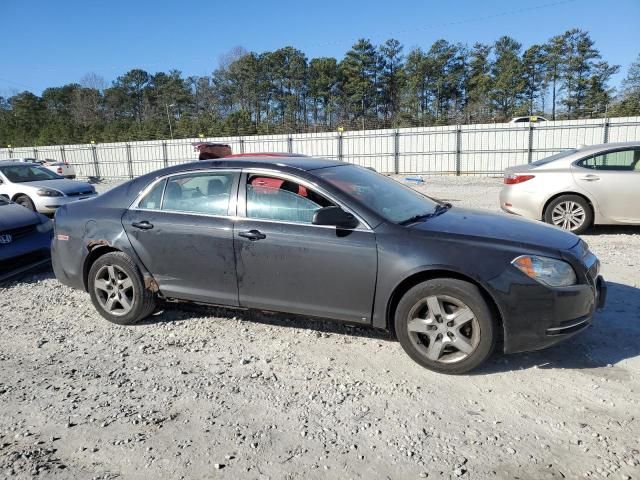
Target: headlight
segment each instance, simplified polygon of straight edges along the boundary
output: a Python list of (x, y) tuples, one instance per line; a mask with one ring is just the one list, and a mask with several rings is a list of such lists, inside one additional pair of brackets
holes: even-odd
[(37, 231), (43, 233), (49, 232), (54, 229), (54, 224), (52, 220), (48, 219), (43, 222), (37, 225)]
[(546, 257), (525, 255), (517, 257), (510, 263), (528, 276), (539, 282), (552, 287), (561, 287), (575, 285), (577, 282), (577, 277), (571, 265), (564, 261)]
[(37, 195), (47, 197), (55, 197), (64, 196), (61, 192), (51, 189), (46, 188), (42, 188), (36, 191)]

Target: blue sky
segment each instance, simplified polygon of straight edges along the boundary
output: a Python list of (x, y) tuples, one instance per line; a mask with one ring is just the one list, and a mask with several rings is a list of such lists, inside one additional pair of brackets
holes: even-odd
[(216, 68), (219, 56), (238, 45), (254, 51), (263, 51), (291, 45), (304, 51), (310, 59), (315, 56), (342, 56), (357, 39), (365, 36), (378, 44), (391, 36), (405, 44), (405, 51), (416, 45), (427, 49), (435, 39), (441, 38), (470, 45), (477, 41), (490, 43), (503, 34), (513, 36), (527, 47), (574, 27), (588, 30), (607, 61), (622, 66), (622, 72), (614, 80), (617, 85), (628, 66), (640, 54), (640, 0), (533, 0), (515, 2), (511, 0), (412, 0), (272, 1), (215, 1), (111, 0), (107, 1), (75, 0), (1, 0), (0, 5), (0, 96), (27, 89), (39, 94), (43, 88), (77, 81), (88, 72), (95, 72), (110, 82), (117, 76), (132, 68), (140, 67), (152, 73), (177, 68), (187, 75), (208, 75)]

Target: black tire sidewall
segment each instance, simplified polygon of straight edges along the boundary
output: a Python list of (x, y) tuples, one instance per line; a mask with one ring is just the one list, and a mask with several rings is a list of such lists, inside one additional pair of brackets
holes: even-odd
[[(134, 324), (143, 319), (151, 313), (155, 304), (155, 295), (151, 292), (144, 288), (142, 277), (139, 270), (133, 261), (125, 254), (121, 252), (112, 252), (99, 257), (91, 266), (88, 276), (88, 287), (91, 300), (98, 313), (110, 322), (121, 325), (129, 325)], [(94, 283), (97, 272), (106, 265), (115, 265), (125, 271), (133, 283), (134, 295), (133, 294), (134, 305), (132, 309), (128, 314), (121, 316), (116, 316), (111, 314), (104, 309), (100, 303), (95, 292)]]
[(33, 211), (36, 211), (34, 202), (27, 196), (25, 195), (21, 195), (15, 199), (15, 203), (17, 203), (20, 205)]
[(594, 214), (592, 209), (588, 202), (583, 197), (576, 195), (562, 195), (550, 202), (545, 210), (544, 215), (544, 221), (550, 225), (554, 225), (552, 219), (552, 211), (558, 204), (567, 201), (572, 201), (579, 204), (585, 210), (585, 221), (581, 227), (573, 231), (565, 230), (575, 234), (580, 234), (586, 231), (592, 226), (594, 218)]
[[(395, 316), (395, 326), (397, 338), (405, 352), (416, 362), (427, 369), (441, 373), (456, 374), (466, 373), (478, 367), (488, 359), (494, 350), (498, 335), (498, 328), (495, 316), (476, 285), (465, 281), (454, 279), (433, 279), (421, 283), (408, 290), (401, 299), (396, 309)], [(407, 326), (409, 312), (418, 301), (433, 295), (447, 295), (458, 299), (467, 305), (474, 313), (480, 328), (480, 340), (474, 352), (464, 359), (455, 363), (445, 363), (433, 361), (429, 359), (415, 347), (410, 338)]]

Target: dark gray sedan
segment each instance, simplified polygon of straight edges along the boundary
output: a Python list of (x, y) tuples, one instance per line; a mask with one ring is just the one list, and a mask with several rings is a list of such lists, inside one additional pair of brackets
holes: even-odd
[(447, 373), (463, 373), (476, 367), (487, 359), (498, 343), (506, 353), (544, 348), (580, 332), (590, 324), (595, 308), (604, 302), (605, 285), (598, 273), (600, 263), (577, 236), (546, 225), (497, 213), (456, 208), (425, 196), (389, 178), (360, 167), (326, 159), (285, 157), (240, 158), (205, 161), (171, 167), (134, 179), (94, 199), (63, 206), (57, 210), (52, 255), (55, 274), (63, 284), (88, 291), (97, 310), (108, 320), (122, 325), (136, 322), (153, 313), (158, 298), (309, 315), (392, 330), (409, 356), (426, 368)]

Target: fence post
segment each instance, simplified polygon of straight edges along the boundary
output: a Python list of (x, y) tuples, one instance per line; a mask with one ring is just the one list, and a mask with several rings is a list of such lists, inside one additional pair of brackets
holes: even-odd
[(10, 147), (8, 147), (8, 150), (9, 158), (12, 158), (13, 156), (13, 149)]
[(133, 179), (132, 156), (131, 158), (131, 145), (127, 143), (126, 143), (125, 147), (126, 151), (126, 156), (128, 168), (128, 174), (130, 179)]
[(337, 153), (338, 159), (339, 161), (343, 161), (343, 143), (342, 132), (339, 132), (336, 138), (337, 140)]
[(65, 146), (60, 146), (60, 150), (61, 158), (62, 162), (66, 164), (67, 162), (66, 157), (66, 153), (64, 147)]
[(461, 150), (462, 144), (461, 134), (462, 128), (461, 130), (461, 125), (457, 124), (455, 134), (456, 132), (456, 155), (455, 159), (456, 169), (456, 176), (461, 176), (461, 158), (462, 148)]
[(603, 125), (603, 143), (608, 143), (609, 141), (609, 127), (610, 125), (609, 118), (605, 117)]
[(100, 170), (99, 166), (97, 153), (97, 149), (95, 145), (91, 145), (93, 159), (94, 167), (94, 171), (96, 179), (99, 179), (101, 175), (100, 174)]
[(397, 174), (399, 173), (400, 154), (399, 149), (399, 138), (400, 134), (398, 129), (395, 129), (394, 136), (394, 173)]
[(167, 145), (167, 143), (163, 141), (162, 144), (163, 163), (164, 167), (167, 167), (168, 165)]
[(293, 153), (293, 139), (291, 135), (288, 135), (287, 142), (287, 148), (288, 153)]
[(245, 153), (244, 143), (244, 139), (241, 137), (239, 137), (240, 151), (241, 154)]
[(36, 147), (33, 147), (33, 154), (35, 159), (39, 158), (37, 157), (38, 151)]
[(533, 125), (529, 122), (528, 133), (528, 150), (527, 148), (528, 162), (529, 164), (532, 163), (533, 147), (533, 133), (534, 129)]

